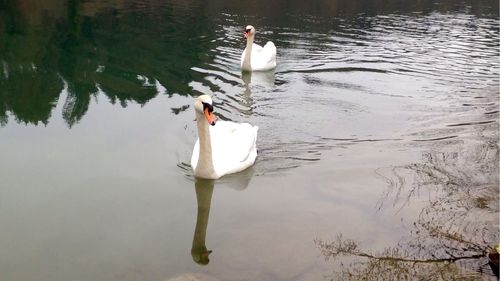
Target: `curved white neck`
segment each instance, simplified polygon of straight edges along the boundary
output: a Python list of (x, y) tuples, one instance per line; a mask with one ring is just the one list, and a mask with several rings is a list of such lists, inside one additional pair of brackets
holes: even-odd
[(252, 46), (253, 45), (254, 37), (253, 35), (252, 35), (247, 38), (247, 42), (245, 50), (245, 54), (242, 67), (244, 71), (245, 70), (251, 71), (251, 63), (250, 65), (251, 60)]
[(199, 140), (199, 145), (200, 143), (198, 162), (196, 168), (195, 174), (201, 177), (206, 178), (210, 178), (214, 173), (212, 154), (211, 138), (210, 136), (209, 125), (206, 119), (203, 114), (196, 113), (196, 117)]

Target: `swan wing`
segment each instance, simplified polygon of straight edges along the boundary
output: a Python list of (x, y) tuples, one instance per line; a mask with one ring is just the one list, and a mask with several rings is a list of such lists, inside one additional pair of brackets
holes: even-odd
[(253, 164), (257, 155), (256, 143), (258, 127), (245, 123), (237, 123), (226, 121), (219, 121), (216, 125), (210, 128), (210, 132), (212, 140), (213, 160), (214, 168), (217, 174), (221, 175), (239, 172), (245, 169)]
[(269, 41), (264, 45), (263, 50), (269, 58), (269, 60), (273, 60), (276, 61), (276, 57), (277, 51), (276, 47), (273, 42)]
[(262, 47), (256, 44), (253, 45), (252, 49), (252, 53), (251, 60), (252, 70), (268, 70), (272, 69), (276, 67), (276, 52), (277, 54), (276, 48), (273, 42), (269, 41)]
[(261, 52), (263, 48), (263, 47), (255, 43), (253, 43), (252, 46), (252, 51), (255, 52)]

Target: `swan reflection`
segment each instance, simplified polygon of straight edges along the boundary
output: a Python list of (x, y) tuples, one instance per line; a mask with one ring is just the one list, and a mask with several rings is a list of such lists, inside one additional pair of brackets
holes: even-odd
[(241, 77), (243, 84), (243, 92), (238, 95), (240, 104), (249, 109), (244, 113), (250, 116), (253, 112), (254, 98), (252, 94), (252, 88), (261, 88), (265, 91), (274, 89), (275, 83), (275, 71), (261, 72), (242, 72)]
[[(195, 178), (195, 187), (197, 203), (197, 218), (194, 233), (191, 251), (191, 255), (195, 263), (202, 265), (206, 265), (210, 262), (209, 257), (213, 250), (209, 250), (206, 246), (206, 237), (210, 211), (212, 195), (214, 190), (214, 186), (215, 180), (211, 180), (198, 178)], [(237, 174), (225, 177), (219, 182), (222, 186), (230, 186), (232, 189), (240, 191), (246, 189), (253, 175), (253, 169), (249, 168), (242, 172)]]
[(200, 179), (195, 179), (195, 186), (198, 209), (197, 214), (197, 219), (196, 224), (191, 251), (193, 261), (201, 265), (207, 265), (209, 262), (209, 255), (212, 251), (207, 249), (205, 241), (208, 222), (210, 210), (211, 202), (214, 186), (214, 180)]
[(273, 69), (272, 71), (264, 72), (243, 72), (241, 75), (241, 79), (242, 79), (246, 89), (247, 89), (251, 86), (250, 85), (263, 87), (266, 88), (273, 88), (275, 85), (275, 72)]

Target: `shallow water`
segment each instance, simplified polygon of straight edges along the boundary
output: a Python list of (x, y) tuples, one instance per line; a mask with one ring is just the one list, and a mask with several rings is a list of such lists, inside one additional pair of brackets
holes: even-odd
[[(407, 4), (360, 0), (324, 2), (313, 5), (284, 1), (249, 1), (233, 4), (216, 1), (116, 1), (50, 1), (42, 5), (23, 0), (0, 3), (0, 221), (0, 271), (6, 280), (163, 280), (196, 274), (207, 280), (312, 280), (349, 279), (345, 273), (361, 274), (371, 280), (383, 280), (409, 271), (412, 280), (436, 272), (447, 272), (443, 278), (493, 279), (484, 251), (499, 241), (498, 202), (499, 22), (498, 1), (447, 1)], [(212, 94), (218, 118), (259, 125), (258, 159), (252, 169), (214, 181), (195, 181), (188, 163), (197, 136), (192, 105), (195, 95)], [(332, 252), (324, 251), (321, 241), (334, 241), (339, 234), (356, 242), (360, 251), (416, 259), (482, 256), (460, 260), (443, 269), (438, 261), (429, 267), (406, 263), (398, 267), (351, 255), (327, 259)], [(256, 43), (272, 40), (278, 48), (278, 67), (273, 72), (241, 74), (238, 61), (245, 44), (242, 33), (247, 23), (257, 27)]]

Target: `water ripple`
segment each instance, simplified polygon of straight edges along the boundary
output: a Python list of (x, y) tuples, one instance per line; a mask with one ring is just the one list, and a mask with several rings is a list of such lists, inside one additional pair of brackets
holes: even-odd
[[(244, 23), (232, 15), (226, 15), (221, 20), (215, 48), (210, 51), (215, 60), (211, 64), (193, 67), (192, 71), (203, 74), (205, 79), (191, 82), (193, 89), (202, 93), (213, 94), (218, 102), (220, 117), (224, 119), (259, 124), (259, 156), (257, 172), (266, 173), (295, 167), (320, 160), (323, 150), (342, 149), (364, 143), (392, 144), (417, 143), (431, 145), (438, 142), (453, 141), (469, 134), (479, 126), (497, 126), (498, 121), (490, 118), (498, 113), (499, 57), (499, 22), (495, 19), (481, 18), (467, 14), (418, 13), (407, 15), (392, 14), (369, 17), (361, 15), (352, 21), (341, 19), (330, 20), (312, 17), (296, 19), (299, 27), (257, 26), (256, 43), (263, 45), (268, 40), (273, 40), (278, 48), (278, 66), (275, 72), (241, 75), (239, 68), (240, 55), (245, 45), (242, 34)], [(321, 24), (323, 33), (309, 27)]]

